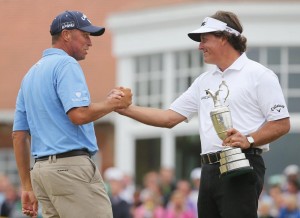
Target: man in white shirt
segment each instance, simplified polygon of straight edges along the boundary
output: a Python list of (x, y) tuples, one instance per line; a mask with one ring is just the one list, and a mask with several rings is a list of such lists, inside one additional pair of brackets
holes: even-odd
[[(213, 16), (205, 18), (200, 28), (188, 34), (191, 39), (200, 43), (199, 48), (203, 53), (205, 63), (217, 65), (214, 69), (201, 74), (183, 94), (173, 102), (168, 110), (142, 107), (132, 105), (126, 109), (117, 111), (121, 114), (132, 118), (143, 123), (153, 126), (171, 128), (183, 121), (188, 121), (196, 112), (198, 114), (202, 153), (201, 154), (202, 163), (201, 182), (198, 201), (198, 218), (253, 218), (257, 217), (258, 198), (262, 190), (265, 171), (264, 162), (260, 154), (269, 150), (269, 143), (288, 133), (290, 127), (289, 114), (278, 79), (272, 71), (258, 63), (248, 59), (245, 53), (247, 40), (242, 34), (243, 29), (236, 15), (230, 12), (218, 11)], [(220, 92), (220, 98), (226, 99), (225, 103), (230, 109), (234, 128), (227, 131), (227, 138), (222, 141), (218, 136), (213, 126), (210, 116), (210, 112), (214, 107), (214, 101), (205, 93), (208, 89), (216, 91), (224, 81), (230, 91), (228, 98), (222, 96), (226, 92)], [(253, 168), (253, 172), (234, 177), (220, 177), (220, 153), (225, 145), (241, 148)]]

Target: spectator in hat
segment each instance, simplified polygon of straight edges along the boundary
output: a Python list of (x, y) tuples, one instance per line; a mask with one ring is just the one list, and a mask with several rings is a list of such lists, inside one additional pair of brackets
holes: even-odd
[(298, 181), (300, 182), (299, 180), (300, 172), (299, 166), (295, 164), (290, 164), (292, 165), (289, 165), (285, 168), (283, 172), (284, 174), (287, 178), (287, 180), (291, 180)]
[[(17, 165), (22, 187), (22, 209), (24, 214), (36, 217), (38, 209), (38, 200), (42, 205), (42, 211), (43, 217), (95, 217), (112, 218), (112, 212), (110, 200), (104, 188), (104, 184), (98, 169), (91, 158), (98, 150), (93, 122), (98, 119), (115, 110), (128, 107), (131, 103), (131, 90), (120, 87), (112, 89), (107, 98), (100, 102), (92, 103), (89, 91), (86, 83), (84, 74), (78, 62), (85, 59), (89, 49), (92, 45), (91, 36), (101, 36), (106, 30), (102, 27), (93, 25), (84, 13), (77, 11), (65, 11), (57, 16), (53, 21), (50, 27), (50, 32), (52, 39), (52, 47), (44, 51), (41, 59), (33, 65), (23, 79), (17, 98), (13, 129), (13, 142)], [(33, 169), (30, 173), (30, 151), (35, 160)]]
[(106, 170), (104, 174), (105, 179), (108, 184), (109, 188), (109, 194), (108, 192), (112, 205), (113, 217), (116, 218), (131, 218), (130, 209), (131, 209), (131, 205), (126, 201), (122, 198), (121, 194), (124, 189), (123, 182), (124, 173), (118, 168), (114, 167), (111, 167)]

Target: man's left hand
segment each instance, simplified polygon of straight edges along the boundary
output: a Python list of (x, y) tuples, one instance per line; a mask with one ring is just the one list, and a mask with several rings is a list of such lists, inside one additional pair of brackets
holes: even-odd
[(227, 138), (225, 139), (224, 140), (222, 144), (223, 146), (238, 147), (242, 149), (246, 149), (250, 147), (250, 144), (247, 139), (246, 136), (241, 133), (237, 130), (233, 128), (232, 128), (228, 130), (227, 131)]

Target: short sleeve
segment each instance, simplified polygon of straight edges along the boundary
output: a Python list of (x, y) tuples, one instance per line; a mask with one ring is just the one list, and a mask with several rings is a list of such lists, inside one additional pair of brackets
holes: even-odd
[(257, 94), (260, 107), (262, 111), (262, 112), (268, 121), (276, 120), (281, 119), (288, 117), (289, 117), (289, 113), (280, 84), (276, 75), (271, 71), (266, 71), (257, 81)]
[(19, 89), (21, 90), (19, 90), (16, 102), (16, 107), (14, 117), (13, 131), (25, 130), (29, 130), (29, 127), (27, 119), (26, 111), (25, 107), (24, 98), (22, 90), (22, 88)]
[(199, 103), (197, 99), (199, 99), (198, 82), (199, 78), (197, 78), (188, 89), (171, 104), (170, 109), (186, 117), (188, 122), (190, 120), (198, 113), (198, 111)]
[(57, 93), (63, 105), (66, 114), (71, 108), (78, 107), (88, 106), (90, 103), (90, 96), (88, 88), (86, 82), (84, 74), (79, 64), (74, 62), (69, 62), (58, 72), (57, 77)]

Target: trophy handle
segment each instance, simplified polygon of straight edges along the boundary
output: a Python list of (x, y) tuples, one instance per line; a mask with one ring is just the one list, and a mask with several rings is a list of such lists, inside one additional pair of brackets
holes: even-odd
[(221, 84), (219, 86), (219, 90), (217, 91), (220, 91), (222, 86), (225, 86), (227, 90), (227, 94), (224, 100), (224, 104), (225, 103), (229, 95), (229, 91), (230, 92), (228, 87), (225, 81), (223, 80)]

